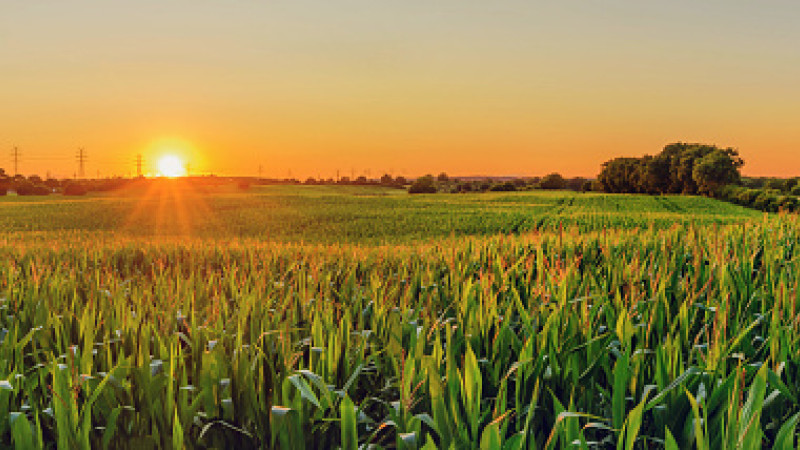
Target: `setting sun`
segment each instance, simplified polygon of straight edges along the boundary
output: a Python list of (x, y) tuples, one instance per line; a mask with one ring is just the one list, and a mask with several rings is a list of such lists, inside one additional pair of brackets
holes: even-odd
[(158, 162), (158, 168), (160, 175), (172, 178), (184, 176), (186, 175), (186, 167), (184, 162), (178, 157), (174, 155), (163, 155)]

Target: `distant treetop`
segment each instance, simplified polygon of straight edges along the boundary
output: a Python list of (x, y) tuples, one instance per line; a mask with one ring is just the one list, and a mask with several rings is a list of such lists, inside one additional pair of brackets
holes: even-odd
[(716, 146), (696, 143), (679, 143), (666, 145), (662, 152), (654, 156), (646, 155), (640, 158), (628, 157), (620, 157), (604, 163), (598, 180), (604, 191), (615, 193), (637, 193), (660, 194), (673, 193), (714, 195), (719, 188), (727, 184), (739, 182), (740, 176), (739, 168), (745, 163), (739, 156), (738, 151), (732, 148), (720, 148)]

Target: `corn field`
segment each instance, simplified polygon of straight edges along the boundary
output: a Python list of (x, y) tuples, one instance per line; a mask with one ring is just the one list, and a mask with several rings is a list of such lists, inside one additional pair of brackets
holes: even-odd
[(639, 448), (794, 448), (800, 411), (799, 315), (800, 291), (800, 222), (796, 216), (777, 216), (737, 225), (585, 233), (547, 232), (506, 236), (443, 239), (429, 244), (370, 246), (267, 243), (261, 240), (99, 239), (86, 233), (6, 234), (0, 248), (0, 374), (0, 443), (19, 448)]

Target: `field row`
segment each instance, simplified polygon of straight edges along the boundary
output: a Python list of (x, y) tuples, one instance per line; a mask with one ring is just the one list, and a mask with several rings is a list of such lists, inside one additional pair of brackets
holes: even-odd
[(68, 233), (51, 233), (21, 241), (8, 238), (0, 249), (0, 374), (0, 418), (0, 444), (58, 442), (60, 448), (226, 448), (348, 448), (372, 443), (387, 448), (563, 448), (575, 442), (581, 447), (668, 448), (793, 448), (800, 403), (799, 325), (800, 221), (793, 217), (771, 217), (741, 225), (715, 226), (676, 225), (671, 228), (579, 234), (550, 232), (512, 237), (476, 237), (429, 244), (364, 247), (345, 245), (271, 244), (255, 239), (240, 242), (136, 239), (103, 241)]
[(398, 190), (372, 187), (278, 186), (254, 189), (248, 193), (224, 192), (204, 193), (186, 186), (165, 182), (153, 184), (148, 190), (127, 195), (112, 194), (73, 200), (57, 198), (0, 200), (0, 229), (11, 231), (43, 231), (76, 230), (138, 236), (249, 237), (285, 242), (362, 243), (372, 244), (423, 241), (450, 236), (510, 234), (563, 229), (575, 229), (582, 232), (607, 229), (660, 228), (691, 224), (730, 224), (761, 217), (763, 213), (701, 197), (590, 194), (567, 192), (542, 192), (433, 195), (412, 196)]

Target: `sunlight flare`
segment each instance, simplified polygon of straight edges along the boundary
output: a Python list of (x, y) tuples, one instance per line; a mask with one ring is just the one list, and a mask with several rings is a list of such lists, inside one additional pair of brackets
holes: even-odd
[(186, 164), (176, 155), (169, 154), (161, 157), (158, 162), (158, 169), (161, 176), (172, 178), (181, 177), (186, 175)]

